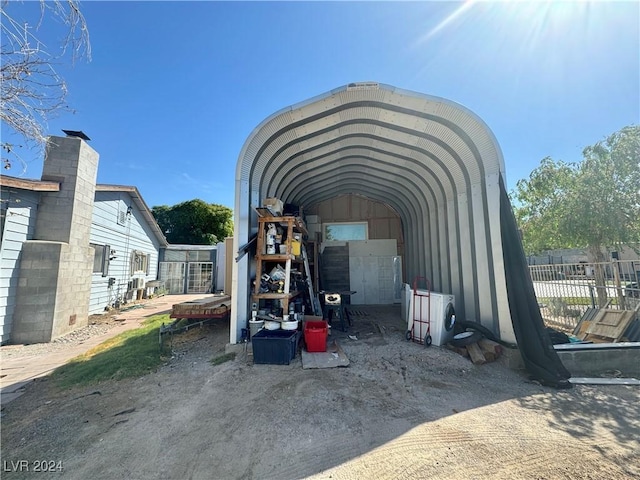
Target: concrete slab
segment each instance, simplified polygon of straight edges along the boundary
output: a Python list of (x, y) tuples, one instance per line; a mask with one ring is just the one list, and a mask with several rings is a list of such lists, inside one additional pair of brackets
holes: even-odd
[(619, 343), (585, 344), (565, 344), (553, 345), (560, 359), (564, 365), (574, 377), (597, 377), (606, 376), (607, 372), (614, 371), (619, 371), (623, 377), (629, 377), (633, 378), (640, 377), (640, 342), (621, 342)]

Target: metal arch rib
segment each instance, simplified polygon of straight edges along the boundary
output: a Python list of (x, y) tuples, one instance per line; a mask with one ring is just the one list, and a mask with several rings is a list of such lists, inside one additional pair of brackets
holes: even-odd
[[(354, 92), (342, 87), (310, 100), (281, 110), (264, 121), (249, 136), (239, 156), (236, 179), (248, 194), (263, 198), (267, 192), (294, 202), (314, 202), (343, 193), (360, 193), (391, 204), (401, 216), (407, 249), (417, 263), (424, 266), (433, 256), (420, 255), (421, 243), (432, 252), (440, 250), (437, 242), (446, 243), (457, 249), (457, 282), (472, 276), (473, 287), (470, 292), (475, 312), (479, 312), (478, 263), (475, 252), (487, 250), (479, 259), (492, 264), (493, 248), (490, 220), (494, 218), (488, 207), (486, 175), (504, 171), (502, 155), (493, 134), (477, 116), (463, 107), (447, 100), (381, 85), (378, 92)], [(443, 232), (426, 234), (425, 218), (431, 223), (435, 217)], [(329, 169), (338, 164), (341, 182), (332, 182)], [(371, 170), (368, 179), (357, 173), (358, 168)], [(468, 245), (461, 246), (461, 231), (466, 231)], [(474, 222), (486, 223), (486, 229), (475, 231)], [(381, 174), (383, 168), (397, 176), (397, 180)], [(462, 266), (462, 250), (472, 267)], [(492, 291), (492, 311), (497, 311), (495, 293)], [(251, 218), (246, 212), (235, 212), (242, 218)], [(257, 199), (243, 202), (245, 209)]]
[[(382, 126), (392, 131), (401, 132), (406, 135), (427, 139), (446, 151), (458, 166), (463, 178), (463, 186), (451, 178), (451, 170), (441, 165), (453, 189), (459, 186), (467, 192), (467, 196), (473, 200), (470, 190), (472, 183), (467, 169), (467, 165), (454, 149), (439, 139), (430, 135), (371, 119), (345, 121), (338, 126), (334, 125), (321, 130), (325, 133), (332, 130), (337, 131), (346, 125), (365, 125), (363, 124)], [(255, 191), (264, 191), (260, 187), (266, 179), (274, 179), (273, 175), (267, 175), (270, 164), (275, 163), (278, 156), (294, 145), (299, 146), (301, 142), (317, 138), (320, 133), (316, 131), (301, 138), (292, 139), (271, 150), (271, 159), (263, 159), (261, 174), (251, 182), (257, 187)], [(470, 225), (461, 227), (457, 226), (456, 239), (460, 236), (460, 231), (467, 232), (470, 237), (468, 245), (476, 245), (475, 234), (473, 223), (474, 214), (472, 202), (467, 202), (467, 219)], [(476, 250), (474, 248), (461, 250), (462, 246), (456, 242), (457, 258), (463, 258), (463, 251), (468, 253), (468, 260), (471, 264), (471, 270), (476, 272), (477, 268)], [(397, 147), (411, 148), (438, 162), (439, 158), (425, 149), (421, 149), (412, 145), (394, 142)], [(474, 311), (479, 311), (478, 279), (474, 276), (471, 283), (473, 291), (472, 296), (476, 301)], [(376, 141), (393, 144), (393, 140), (383, 137), (378, 137)], [(269, 195), (279, 195), (280, 193), (277, 188), (268, 188)], [(463, 277), (462, 263), (458, 262), (458, 276)], [(486, 214), (487, 208), (483, 195), (480, 200), (483, 204), (482, 209)], [(414, 251), (414, 256), (422, 257), (422, 250)], [(289, 159), (284, 157), (279, 165), (287, 163)], [(277, 144), (276, 138), (282, 139), (275, 134), (272, 138)], [(336, 137), (336, 142), (341, 142), (343, 137)], [(458, 292), (459, 297), (463, 298), (463, 292)], [(262, 151), (267, 151), (267, 147), (263, 147)], [(472, 157), (478, 160), (477, 154)], [(296, 151), (296, 155), (301, 152)]]

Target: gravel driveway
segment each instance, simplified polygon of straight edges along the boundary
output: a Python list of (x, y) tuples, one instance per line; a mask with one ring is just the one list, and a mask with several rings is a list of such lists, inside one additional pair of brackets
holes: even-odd
[[(299, 354), (290, 365), (254, 365), (249, 351), (241, 350), (234, 360), (215, 366), (209, 361), (223, 353), (228, 339), (228, 325), (222, 322), (174, 337), (173, 358), (156, 372), (141, 378), (60, 391), (44, 378), (32, 383), (23, 396), (5, 407), (2, 420), (3, 478), (126, 479), (413, 479), (627, 479), (640, 477), (640, 397), (636, 386), (577, 386), (569, 390), (554, 390), (530, 381), (525, 372), (509, 369), (503, 360), (476, 367), (467, 359), (440, 347), (426, 347), (405, 341), (398, 308), (363, 308), (349, 333), (358, 339), (353, 341), (340, 331), (333, 334), (350, 360), (349, 368), (303, 369)], [(34, 474), (33, 468), (42, 460), (63, 470)], [(30, 472), (16, 470), (22, 460)]]

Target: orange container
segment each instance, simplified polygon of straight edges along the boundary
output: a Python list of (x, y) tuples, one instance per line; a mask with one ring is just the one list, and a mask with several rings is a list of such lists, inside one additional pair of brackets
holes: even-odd
[(328, 332), (328, 325), (326, 321), (306, 321), (304, 328), (304, 338), (307, 352), (326, 352), (326, 343)]

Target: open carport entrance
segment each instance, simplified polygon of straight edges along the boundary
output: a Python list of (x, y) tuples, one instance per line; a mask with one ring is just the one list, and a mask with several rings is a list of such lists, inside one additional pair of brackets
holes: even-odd
[[(257, 210), (265, 198), (276, 197), (309, 213), (341, 198), (364, 198), (376, 205), (384, 204), (397, 214), (402, 238), (403, 281), (422, 275), (430, 279), (433, 291), (455, 294), (457, 316), (462, 320), (478, 322), (506, 341), (515, 342), (518, 329), (524, 336), (529, 323), (512, 321), (512, 311), (518, 300), (507, 287), (507, 269), (516, 268), (509, 276), (512, 282), (522, 282), (523, 267), (506, 265), (504, 248), (515, 242), (515, 257), (521, 248), (508, 217), (511, 212), (506, 196), (503, 159), (495, 137), (481, 119), (464, 107), (449, 100), (407, 91), (374, 82), (361, 82), (347, 85), (275, 113), (258, 125), (245, 142), (237, 163), (234, 244), (239, 256), (233, 268), (230, 344), (236, 343), (247, 324), (251, 302), (251, 285), (255, 275), (255, 264), (247, 246), (258, 231)], [(348, 222), (363, 221), (361, 216), (348, 211), (343, 213)], [(531, 324), (536, 331), (542, 327), (541, 317)], [(503, 234), (503, 225), (508, 225), (509, 236)], [(545, 351), (544, 337), (537, 345)], [(526, 295), (535, 294), (525, 286)], [(530, 318), (523, 310), (517, 314)]]
[(399, 303), (403, 271), (404, 243), (401, 218), (390, 206), (359, 195), (349, 194), (335, 197), (311, 206), (305, 215), (310, 240), (309, 245), (313, 283), (316, 291), (356, 291), (349, 299), (350, 303), (371, 305)]

